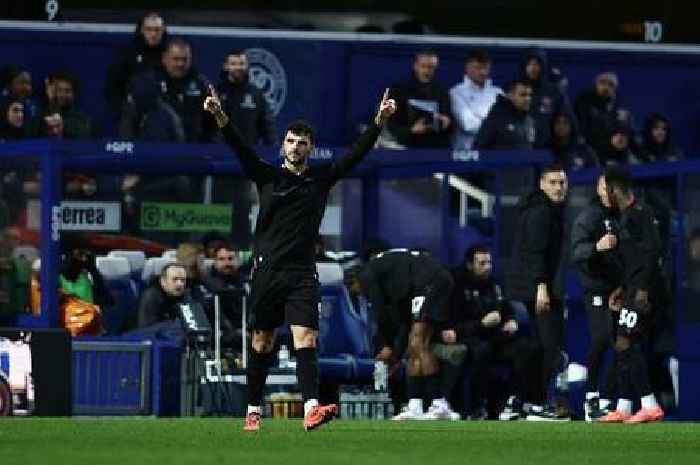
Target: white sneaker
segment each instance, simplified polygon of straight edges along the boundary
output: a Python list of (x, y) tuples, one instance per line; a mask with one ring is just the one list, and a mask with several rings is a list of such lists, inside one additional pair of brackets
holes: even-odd
[(440, 420), (457, 421), (461, 420), (461, 416), (456, 412), (455, 412), (450, 409), (443, 406), (435, 405), (431, 405), (428, 410), (428, 412), (422, 415), (422, 420)]
[(414, 411), (407, 408), (408, 407), (403, 407), (401, 412), (393, 417), (392, 416), (392, 420), (396, 421), (415, 420), (423, 420), (423, 413)]

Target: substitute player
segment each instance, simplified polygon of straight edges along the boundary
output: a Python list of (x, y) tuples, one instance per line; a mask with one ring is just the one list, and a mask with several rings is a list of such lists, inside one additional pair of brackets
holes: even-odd
[[(660, 266), (662, 246), (654, 214), (649, 207), (636, 198), (631, 188), (631, 175), (626, 169), (619, 167), (606, 168), (604, 176), (612, 206), (620, 211), (619, 251), (623, 262), (622, 286), (612, 293), (609, 304), (612, 310), (617, 312), (616, 322), (617, 330), (615, 345), (619, 396), (616, 410), (600, 418), (600, 422), (608, 423), (621, 422), (633, 424), (663, 420), (664, 414), (653, 393), (649, 379), (648, 364), (641, 346), (647, 341), (653, 325), (654, 313), (659, 310), (657, 302), (662, 302), (664, 289)], [(636, 395), (640, 398), (642, 408), (632, 416), (632, 402)]]
[[(407, 348), (408, 354), (406, 373), (407, 379), (406, 383), (409, 400), (407, 408), (393, 418), (396, 420), (434, 419), (439, 420), (459, 420), (459, 415), (451, 410), (447, 400), (440, 392), (439, 363), (431, 349), (432, 336), (435, 331), (450, 318), (448, 303), (454, 280), (449, 271), (439, 262), (427, 253), (409, 249), (391, 249), (375, 256), (359, 270), (352, 270), (349, 284), (352, 293), (365, 295), (371, 304), (378, 325), (379, 347), (378, 359), (386, 361), (399, 360)], [(428, 411), (424, 415), (423, 398), (433, 399)]]
[(211, 95), (206, 98), (203, 107), (214, 116), (227, 142), (236, 154), (247, 176), (257, 185), (260, 206), (253, 242), (254, 260), (252, 283), (251, 310), (252, 347), (247, 368), (248, 407), (244, 430), (257, 431), (260, 427), (262, 397), (274, 345), (274, 330), (286, 321), (290, 325), (297, 358), (297, 377), (302, 393), (305, 415), (302, 426), (309, 431), (334, 418), (338, 408), (334, 404), (323, 406), (318, 403), (319, 375), (317, 351), (319, 288), (314, 259), (314, 247), (330, 190), (339, 179), (348, 173), (373, 147), (384, 123), (397, 110), (395, 101), (389, 98), (389, 88), (385, 91), (375, 118), (347, 154), (329, 163), (310, 166), (307, 161), (315, 143), (314, 131), (307, 123), (299, 121), (291, 124), (285, 133), (282, 147), (283, 159), (281, 167), (262, 160), (245, 142), (242, 135), (225, 113), (214, 88), (210, 87)]

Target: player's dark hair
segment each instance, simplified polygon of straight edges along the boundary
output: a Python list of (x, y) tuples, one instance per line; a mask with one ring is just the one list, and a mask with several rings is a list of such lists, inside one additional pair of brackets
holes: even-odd
[(221, 240), (219, 241), (215, 241), (212, 245), (212, 249), (214, 256), (216, 256), (220, 250), (224, 249), (229, 251), (236, 252), (236, 250), (235, 246), (231, 243), (226, 241)]
[(532, 88), (532, 84), (530, 82), (523, 79), (516, 79), (514, 80), (513, 80), (509, 83), (507, 88), (509, 93), (514, 91), (518, 86), (522, 86), (528, 88)]
[(618, 165), (619, 166), (610, 166), (605, 169), (604, 174), (607, 187), (610, 190), (617, 188), (625, 194), (630, 194), (632, 191), (632, 176), (630, 171), (626, 168)]
[(481, 64), (487, 64), (491, 63), (491, 58), (487, 51), (483, 49), (471, 49), (467, 54), (466, 58), (465, 63), (477, 62)]
[(479, 243), (471, 246), (466, 251), (464, 255), (464, 260), (465, 264), (472, 264), (476, 254), (482, 254), (491, 253), (491, 249), (487, 244), (483, 243)]
[(310, 140), (311, 144), (315, 144), (315, 133), (313, 127), (307, 122), (303, 120), (295, 120), (288, 125), (286, 129), (285, 133), (290, 132), (295, 135), (300, 136), (308, 136)]
[(540, 179), (544, 178), (544, 176), (550, 173), (556, 173), (564, 171), (565, 173), (565, 169), (564, 167), (561, 163), (557, 162), (553, 162), (545, 166), (542, 170), (540, 174)]

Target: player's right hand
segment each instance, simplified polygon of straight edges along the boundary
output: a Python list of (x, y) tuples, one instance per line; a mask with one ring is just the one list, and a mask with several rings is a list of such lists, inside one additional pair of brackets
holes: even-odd
[(620, 286), (610, 294), (609, 299), (608, 305), (611, 310), (616, 312), (620, 310), (622, 306), (623, 302), (623, 290)]
[(214, 115), (216, 115), (222, 112), (222, 107), (221, 102), (215, 89), (213, 85), (209, 85), (209, 91), (210, 95), (205, 98), (204, 105), (204, 109)]
[(481, 321), (483, 326), (489, 328), (497, 326), (501, 323), (501, 314), (497, 311), (492, 311), (487, 314), (483, 317)]
[(614, 234), (610, 233), (606, 233), (596, 244), (596, 250), (600, 252), (607, 251), (612, 249), (616, 247), (617, 243), (617, 238)]

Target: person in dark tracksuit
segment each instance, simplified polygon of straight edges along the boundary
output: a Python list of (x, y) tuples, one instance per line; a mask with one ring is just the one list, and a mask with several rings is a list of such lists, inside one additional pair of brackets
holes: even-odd
[[(377, 358), (383, 360), (400, 359), (406, 348), (408, 352), (406, 388), (409, 399), (408, 407), (393, 418), (396, 420), (433, 419), (440, 420), (459, 419), (459, 415), (452, 411), (446, 399), (440, 394), (439, 364), (431, 349), (432, 336), (449, 318), (448, 301), (454, 282), (449, 271), (437, 260), (428, 253), (405, 249), (391, 249), (375, 256), (363, 266), (357, 277), (357, 287), (351, 286), (352, 291), (366, 296), (372, 307), (377, 323), (380, 349)], [(432, 403), (425, 416), (423, 410), (423, 398), (432, 398)]]
[(216, 85), (225, 112), (236, 124), (248, 145), (254, 145), (261, 144), (267, 146), (273, 145), (275, 141), (275, 125), (274, 116), (264, 95), (261, 90), (249, 81), (249, 66), (247, 54), (242, 50), (232, 50), (226, 56), (221, 74), (221, 81)]
[[(508, 390), (513, 396), (508, 403), (511, 407), (515, 404), (529, 399), (529, 391), (532, 379), (530, 366), (534, 351), (530, 340), (518, 334), (519, 327), (512, 304), (505, 296), (501, 286), (492, 274), (492, 258), (490, 249), (484, 245), (477, 245), (470, 248), (465, 255), (465, 265), (452, 271), (455, 284), (450, 300), (450, 321), (441, 334), (442, 342), (446, 344), (462, 344), (467, 348), (466, 353), (470, 369), (471, 405), (472, 418), (488, 418), (487, 404), (489, 389), (492, 385), (488, 369), (494, 363), (500, 361), (511, 362), (513, 367), (513, 378)], [(517, 419), (520, 412), (509, 413), (505, 408), (499, 417), (505, 420)], [(443, 381), (447, 378), (444, 372)]]
[(347, 153), (331, 162), (309, 166), (308, 161), (315, 140), (313, 130), (306, 122), (294, 122), (288, 127), (283, 140), (283, 165), (276, 166), (262, 160), (244, 140), (243, 136), (224, 111), (215, 89), (211, 86), (203, 107), (213, 115), (227, 142), (237, 156), (245, 173), (255, 182), (260, 200), (260, 206), (253, 242), (253, 266), (250, 327), (252, 332), (252, 348), (247, 370), (248, 408), (244, 430), (255, 431), (260, 429), (261, 403), (274, 345), (274, 330), (286, 321), (290, 324), (297, 360), (297, 377), (301, 388), (305, 413), (303, 424), (305, 430), (311, 430), (332, 419), (338, 410), (336, 404), (321, 406), (318, 401), (319, 381), (318, 361), (316, 349), (318, 330), (320, 291), (315, 265), (315, 245), (330, 189), (359, 162), (373, 147), (385, 122), (396, 110), (396, 102), (388, 98), (388, 88), (384, 94), (373, 122)]
[[(562, 167), (556, 163), (545, 168), (540, 175), (539, 189), (521, 198), (518, 205), (519, 213), (516, 235), (512, 257), (514, 270), (509, 287), (511, 297), (524, 303), (528, 310), (534, 340), (543, 351), (542, 360), (541, 384), (536, 401), (546, 402), (548, 386), (553, 383), (560, 362), (564, 331), (563, 300), (563, 246), (565, 237), (564, 222), (564, 206), (568, 190), (567, 176)], [(567, 419), (558, 414), (550, 401), (541, 409), (533, 409), (527, 417), (531, 420), (553, 421)]]
[(619, 231), (618, 214), (613, 210), (608, 195), (605, 177), (601, 175), (597, 183), (597, 195), (574, 221), (571, 233), (571, 255), (573, 263), (578, 270), (584, 292), (585, 305), (589, 321), (590, 345), (588, 353), (588, 370), (586, 399), (584, 409), (586, 421), (593, 421), (608, 413), (608, 407), (614, 392), (614, 373), (612, 367), (603, 383), (602, 389), (598, 390), (601, 367), (605, 354), (611, 347), (614, 335), (612, 317), (608, 304), (610, 295), (621, 283), (623, 264), (617, 248)]
[[(620, 212), (619, 252), (624, 265), (621, 286), (611, 293), (609, 305), (615, 313), (616, 329), (615, 345), (618, 398), (616, 410), (600, 418), (599, 422), (632, 424), (659, 421), (663, 419), (664, 413), (653, 393), (649, 377), (649, 369), (643, 346), (647, 343), (653, 330), (655, 314), (660, 311), (659, 305), (665, 301), (663, 279), (661, 271), (662, 245), (656, 219), (651, 208), (635, 196), (631, 188), (632, 176), (626, 168), (616, 166), (607, 168), (604, 175), (612, 206)], [(633, 416), (632, 405), (636, 395), (641, 400), (641, 407)]]
[(548, 139), (548, 128), (546, 134), (540, 131), (530, 111), (532, 95), (532, 88), (529, 81), (517, 80), (512, 82), (509, 86), (507, 95), (499, 95), (480, 127), (475, 139), (473, 147), (477, 149), (531, 149), (537, 147), (544, 147)]

